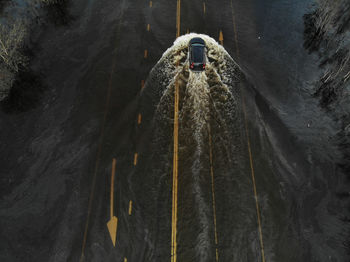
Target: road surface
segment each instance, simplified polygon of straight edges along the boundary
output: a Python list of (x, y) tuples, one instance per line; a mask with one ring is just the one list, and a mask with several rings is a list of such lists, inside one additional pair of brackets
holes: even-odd
[[(345, 225), (341, 220), (342, 200), (336, 197), (338, 176), (342, 175), (336, 166), (337, 156), (329, 137), (335, 133), (335, 126), (306, 90), (317, 73), (317, 56), (309, 55), (303, 48), (303, 14), (309, 11), (311, 1), (202, 0), (198, 1), (93, 0), (73, 2), (68, 10), (74, 18), (68, 25), (59, 27), (50, 26), (42, 33), (32, 66), (33, 70), (41, 74), (46, 87), (43, 97), (35, 107), (24, 112), (9, 113), (1, 111), (1, 142), (0, 261), (264, 261), (347, 261)], [(157, 79), (157, 62), (176, 39), (189, 32), (206, 34), (221, 43), (243, 74), (235, 84), (235, 121), (228, 117), (226, 130), (212, 116), (201, 132), (201, 147), (191, 134), (191, 119), (174, 125), (176, 98), (170, 94), (165, 115), (157, 115), (155, 108), (160, 94), (150, 92), (163, 79)], [(113, 216), (117, 217), (115, 247), (106, 224)], [(180, 108), (184, 97), (179, 91)]]

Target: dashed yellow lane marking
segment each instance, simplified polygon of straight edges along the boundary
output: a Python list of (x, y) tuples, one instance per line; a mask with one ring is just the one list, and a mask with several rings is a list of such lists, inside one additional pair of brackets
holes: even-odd
[(147, 31), (150, 31), (150, 24), (147, 24)]
[(149, 7), (152, 8), (153, 4), (153, 2), (151, 0), (149, 3)]
[(135, 153), (134, 156), (134, 160), (133, 163), (135, 167), (137, 165), (138, 157), (138, 153)]
[(205, 15), (206, 11), (206, 5), (204, 1), (203, 3), (203, 12)]
[(217, 262), (219, 258), (218, 251), (218, 247), (217, 249), (218, 244), (217, 227), (216, 208), (215, 190), (214, 177), (213, 162), (212, 145), (212, 141), (211, 130), (210, 125), (208, 125), (209, 143), (209, 148), (210, 168), (211, 181), (212, 201), (213, 214), (214, 222), (214, 235), (216, 250), (216, 262)]
[(219, 39), (220, 45), (224, 46), (223, 45), (223, 43), (224, 39), (222, 31), (220, 29), (219, 35)]
[(186, 32), (188, 35), (190, 31), (188, 28)]
[(142, 120), (142, 116), (139, 112), (138, 117), (137, 123), (140, 125)]
[(124, 258), (124, 262), (127, 262), (127, 258)]
[[(265, 257), (263, 240), (262, 229), (261, 219), (260, 214), (260, 210), (258, 200), (258, 196), (256, 186), (254, 167), (253, 163), (253, 159), (251, 150), (251, 146), (248, 129), (247, 118), (246, 110), (245, 105), (245, 100), (241, 90), (242, 103), (242, 107), (244, 116), (245, 131), (247, 139), (247, 145), (250, 165), (252, 181), (255, 200), (256, 211), (257, 215), (257, 219), (259, 235), (259, 239), (261, 251), (262, 262), (265, 262)], [(233, 3), (233, 0), (231, 0), (231, 7), (233, 24), (234, 32), (235, 43), (236, 47), (236, 51), (237, 59), (240, 60), (240, 56), (238, 43), (237, 30), (235, 19)]]
[(130, 200), (129, 203), (129, 207), (128, 214), (131, 215), (132, 213), (132, 200)]
[(144, 51), (144, 58), (147, 58), (148, 56), (148, 50), (146, 48)]

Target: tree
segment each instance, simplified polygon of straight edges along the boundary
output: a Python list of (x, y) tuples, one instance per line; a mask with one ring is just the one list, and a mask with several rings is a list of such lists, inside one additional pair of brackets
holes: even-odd
[(2, 63), (12, 72), (17, 73), (20, 67), (21, 66), (25, 66), (27, 63), (27, 59), (22, 53), (24, 45), (24, 41), (26, 37), (26, 29), (25, 25), (20, 20), (12, 24), (0, 24), (0, 58)]
[(0, 101), (4, 99), (7, 96), (12, 85), (15, 77), (21, 67), (25, 67), (28, 60), (22, 52), (26, 35), (26, 28), (23, 22), (19, 21), (12, 24), (0, 24)]

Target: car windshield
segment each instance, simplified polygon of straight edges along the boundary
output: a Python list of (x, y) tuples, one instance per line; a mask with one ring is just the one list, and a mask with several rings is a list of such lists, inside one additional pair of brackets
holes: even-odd
[(193, 62), (196, 63), (202, 63), (203, 61), (204, 46), (200, 44), (193, 44), (192, 47), (192, 52)]

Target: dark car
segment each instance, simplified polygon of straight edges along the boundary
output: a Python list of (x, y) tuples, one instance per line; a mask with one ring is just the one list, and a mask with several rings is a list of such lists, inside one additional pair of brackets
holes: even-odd
[(206, 59), (205, 52), (206, 48), (205, 41), (201, 38), (192, 38), (189, 43), (189, 65), (191, 70), (196, 71), (201, 71), (205, 70), (206, 63)]

